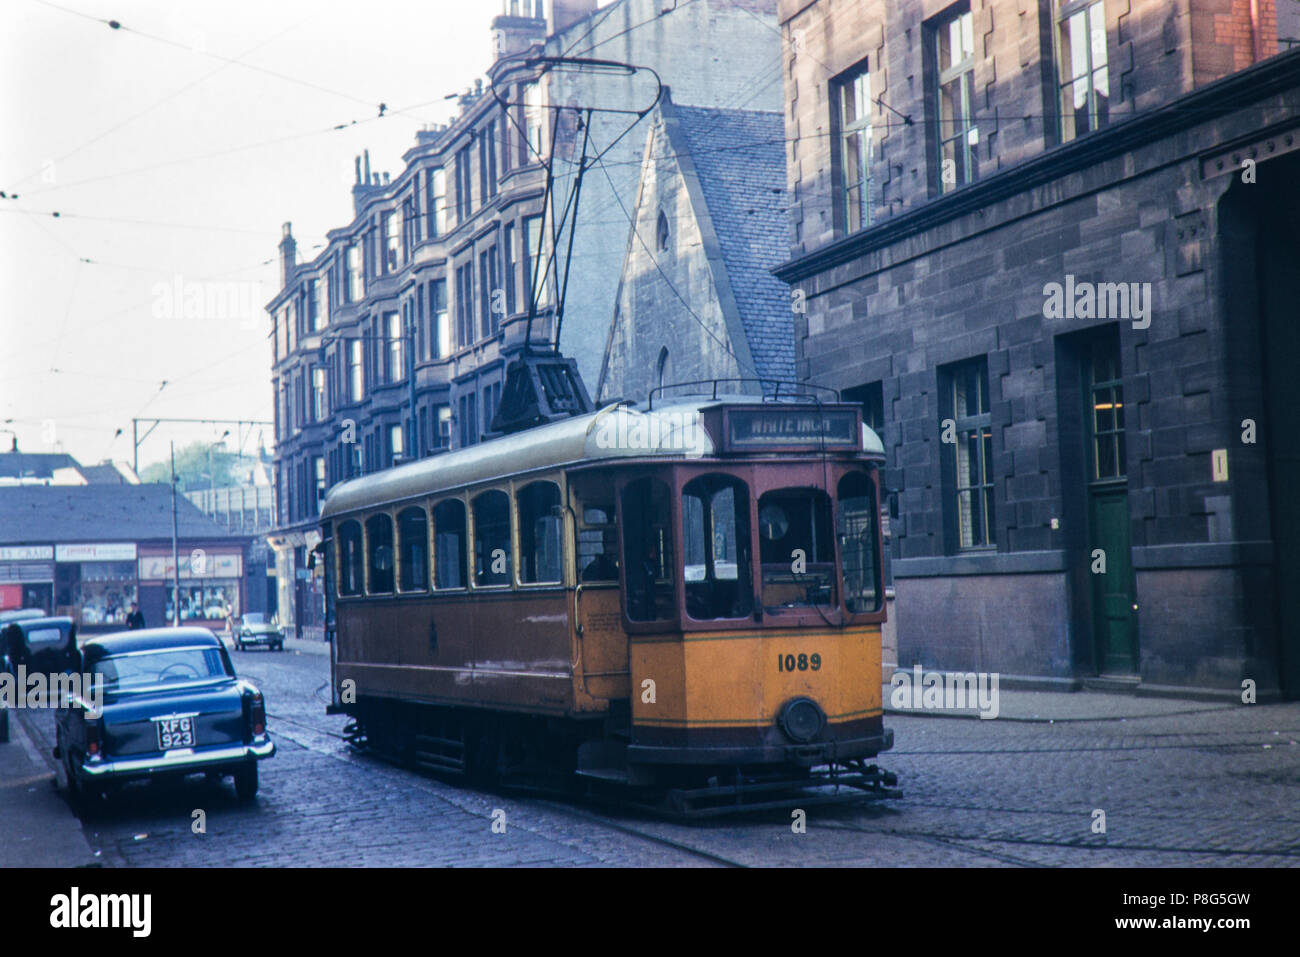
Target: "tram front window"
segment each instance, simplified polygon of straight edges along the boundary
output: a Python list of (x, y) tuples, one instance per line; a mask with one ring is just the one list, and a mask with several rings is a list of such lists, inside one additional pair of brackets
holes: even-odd
[(842, 478), (838, 487), (838, 525), (846, 607), (850, 613), (869, 613), (879, 610), (881, 598), (878, 586), (878, 514), (874, 487), (870, 478), (862, 472), (851, 472)]
[(834, 547), (830, 498), (824, 491), (808, 488), (787, 488), (766, 493), (759, 500), (758, 513), (762, 575), (762, 602), (766, 613), (775, 614), (794, 609), (835, 605)]
[(683, 488), (682, 505), (684, 580), (687, 614), (694, 620), (731, 619), (747, 616), (752, 609), (750, 529), (748, 489), (743, 481), (728, 475), (707, 475), (693, 480)]
[(631, 621), (644, 622), (673, 619), (673, 563), (669, 490), (666, 483), (647, 478), (630, 482), (623, 491), (622, 502), (624, 561), (627, 615)]

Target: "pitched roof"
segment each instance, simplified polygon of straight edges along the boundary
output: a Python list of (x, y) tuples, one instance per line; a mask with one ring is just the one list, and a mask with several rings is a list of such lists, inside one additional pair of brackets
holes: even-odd
[(52, 479), (56, 470), (67, 469), (80, 470), (79, 463), (70, 455), (62, 453), (29, 453), (18, 451), (0, 453), (0, 478), (23, 479)]
[(789, 257), (783, 117), (777, 112), (692, 107), (673, 105), (719, 243), (727, 274), (759, 377), (795, 380), (793, 316), (789, 286), (770, 273)]
[[(95, 484), (80, 486), (0, 486), (0, 543), (23, 544), (73, 542), (169, 540), (172, 534), (172, 501), (170, 485), (162, 484), (120, 485)], [(183, 496), (177, 495), (177, 533), (184, 539), (228, 539), (246, 537), (233, 534), (210, 519)]]

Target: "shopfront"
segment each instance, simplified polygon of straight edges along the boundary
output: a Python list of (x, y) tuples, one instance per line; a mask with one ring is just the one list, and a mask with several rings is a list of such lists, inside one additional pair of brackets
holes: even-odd
[[(179, 554), (180, 623), (222, 626), (228, 618), (239, 617), (243, 612), (243, 555), (237, 550), (214, 551), (200, 548), (183, 550)], [(139, 559), (139, 583), (146, 600), (141, 603), (148, 623), (152, 605), (161, 623), (171, 623), (174, 606), (174, 565), (170, 549), (147, 550)]]
[(52, 546), (14, 546), (0, 547), (0, 611), (20, 608), (38, 608), (50, 613), (53, 607), (54, 575), (54, 550)]
[(138, 600), (138, 579), (136, 570), (137, 550), (135, 543), (73, 543), (54, 546), (55, 569), (54, 573), (55, 613), (73, 617), (83, 629), (107, 629), (124, 627), (131, 605)]

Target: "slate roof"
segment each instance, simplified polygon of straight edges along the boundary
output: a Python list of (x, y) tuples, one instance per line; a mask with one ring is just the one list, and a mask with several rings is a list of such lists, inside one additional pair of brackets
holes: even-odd
[[(84, 543), (122, 541), (170, 540), (172, 533), (171, 488), (166, 484), (115, 485), (97, 484), (81, 486), (0, 486), (0, 544)], [(209, 518), (183, 496), (177, 495), (177, 520), (179, 537), (185, 539), (235, 539), (248, 537), (233, 534)]]
[(759, 377), (795, 380), (793, 316), (790, 287), (770, 273), (789, 258), (788, 219), (786, 208), (785, 134), (782, 114), (773, 112), (692, 107), (673, 104), (707, 207)]
[(57, 469), (73, 469), (80, 472), (80, 465), (71, 455), (60, 453), (30, 453), (14, 451), (0, 453), (0, 478), (51, 479)]

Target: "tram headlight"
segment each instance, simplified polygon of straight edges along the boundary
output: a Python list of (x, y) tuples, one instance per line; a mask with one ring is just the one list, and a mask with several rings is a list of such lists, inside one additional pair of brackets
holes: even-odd
[(787, 736), (796, 742), (803, 743), (810, 741), (821, 731), (825, 719), (822, 710), (811, 698), (799, 697), (791, 700), (782, 707), (778, 719), (780, 726)]

